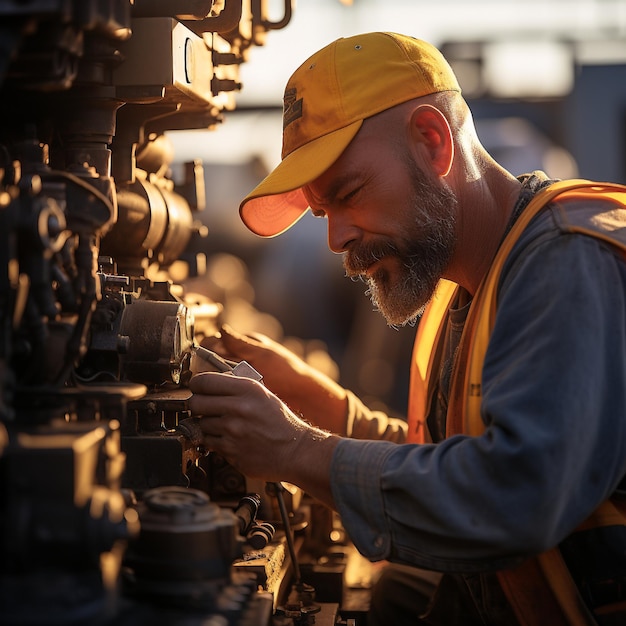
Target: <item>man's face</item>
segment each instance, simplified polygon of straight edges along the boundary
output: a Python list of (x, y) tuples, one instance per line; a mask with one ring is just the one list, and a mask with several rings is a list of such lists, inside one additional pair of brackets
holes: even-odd
[(401, 325), (412, 322), (421, 314), (450, 261), (454, 251), (457, 199), (442, 179), (425, 174), (400, 147), (378, 142), (366, 137), (353, 142), (338, 161), (321, 177), (304, 191), (314, 214), (328, 219), (329, 247), (336, 252), (343, 252), (347, 276), (363, 278), (368, 284), (370, 297), (390, 325)]

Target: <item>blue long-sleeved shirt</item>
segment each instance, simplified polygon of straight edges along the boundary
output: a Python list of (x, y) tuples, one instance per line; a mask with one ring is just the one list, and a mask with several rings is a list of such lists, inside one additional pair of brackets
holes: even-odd
[(507, 566), (556, 545), (612, 493), (626, 472), (626, 262), (610, 245), (584, 235), (562, 233), (549, 210), (537, 217), (517, 243), (504, 270), (499, 292), (496, 320), (484, 363), (482, 416), (487, 428), (481, 437), (455, 436), (436, 444), (401, 444), (404, 430), (378, 414), (373, 415), (351, 397), (350, 435), (364, 438), (375, 432), (395, 441), (343, 438), (335, 450), (331, 470), (333, 495), (344, 526), (358, 549), (371, 560), (388, 559), (446, 572), (488, 571)]

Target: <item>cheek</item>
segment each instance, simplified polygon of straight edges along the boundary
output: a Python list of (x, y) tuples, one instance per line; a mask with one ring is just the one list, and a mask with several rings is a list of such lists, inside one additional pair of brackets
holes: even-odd
[(412, 220), (413, 210), (412, 205), (413, 199), (410, 193), (410, 188), (406, 182), (394, 179), (368, 193), (366, 198), (358, 210), (359, 216), (363, 218), (364, 229), (382, 235), (393, 236), (402, 233), (402, 225), (406, 224), (408, 220)]

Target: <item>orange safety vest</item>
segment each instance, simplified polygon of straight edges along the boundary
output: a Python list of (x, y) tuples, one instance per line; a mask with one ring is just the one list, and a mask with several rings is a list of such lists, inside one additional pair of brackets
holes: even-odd
[[(488, 273), (475, 294), (470, 307), (453, 370), (446, 427), (447, 436), (460, 433), (478, 437), (485, 429), (481, 416), (481, 402), (482, 368), (496, 313), (497, 287), (504, 263), (521, 234), (533, 218), (549, 203), (558, 198), (559, 219), (565, 232), (586, 234), (614, 244), (626, 257), (626, 228), (623, 221), (617, 221), (611, 211), (594, 213), (569, 210), (582, 205), (571, 201), (609, 201), (612, 208), (626, 209), (626, 186), (582, 180), (556, 182), (537, 193), (520, 216), (501, 245)], [(585, 604), (558, 549), (554, 547), (514, 569), (498, 571), (498, 580), (522, 626), (596, 626), (597, 622)], [(426, 421), (432, 402), (440, 368), (448, 310), (455, 300), (458, 285), (442, 279), (420, 322), (412, 361), (408, 416), (408, 442), (422, 443), (430, 441)], [(576, 532), (595, 527), (626, 524), (626, 512), (621, 504), (609, 500), (601, 505)], [(602, 612), (610, 615), (616, 607), (602, 607)], [(626, 604), (620, 608), (626, 616)]]

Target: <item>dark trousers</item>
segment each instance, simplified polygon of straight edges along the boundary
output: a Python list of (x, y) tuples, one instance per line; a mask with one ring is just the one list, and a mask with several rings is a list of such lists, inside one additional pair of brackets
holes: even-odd
[(370, 610), (368, 616), (368, 626), (515, 626), (517, 623), (494, 575), (482, 575), (462, 576), (437, 573), (403, 565), (390, 564), (383, 569), (373, 589)]

